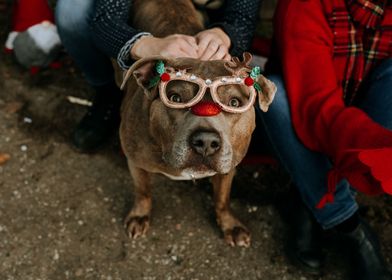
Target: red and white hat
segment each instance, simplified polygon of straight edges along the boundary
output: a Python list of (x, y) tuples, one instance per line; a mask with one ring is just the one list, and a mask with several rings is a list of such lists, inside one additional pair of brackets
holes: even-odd
[(52, 11), (48, 4), (48, 0), (16, 0), (14, 6), (12, 24), (12, 30), (9, 34), (5, 44), (6, 51), (13, 51), (13, 42), (20, 31), (21, 32), (26, 31), (30, 27), (45, 21), (49, 22), (54, 24), (54, 16)]

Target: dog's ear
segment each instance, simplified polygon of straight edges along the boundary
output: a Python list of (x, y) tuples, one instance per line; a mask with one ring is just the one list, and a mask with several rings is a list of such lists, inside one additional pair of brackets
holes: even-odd
[(133, 76), (139, 86), (143, 89), (145, 93), (149, 98), (153, 98), (153, 88), (150, 87), (150, 81), (156, 74), (154, 71), (156, 62), (159, 60), (165, 61), (166, 59), (161, 56), (151, 56), (153, 57), (144, 58), (137, 61), (126, 71), (124, 73), (124, 77), (121, 85), (121, 89), (124, 89), (129, 79)]
[(258, 100), (260, 109), (264, 112), (267, 112), (269, 106), (272, 102), (274, 98), (277, 88), (274, 83), (266, 78), (262, 75), (260, 75), (257, 80), (257, 82), (260, 86), (262, 91), (258, 91)]

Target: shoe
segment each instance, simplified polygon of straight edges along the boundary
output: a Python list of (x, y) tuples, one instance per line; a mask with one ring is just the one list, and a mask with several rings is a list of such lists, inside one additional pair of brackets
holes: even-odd
[(312, 214), (302, 201), (302, 200), (296, 191), (294, 194), (290, 196), (291, 200), (291, 205), (289, 205), (288, 221), (289, 227), (289, 236), (286, 247), (287, 255), (290, 261), (296, 266), (308, 273), (317, 275), (321, 274), (324, 260), (324, 256), (322, 252), (321, 240), (322, 238), (322, 230), (320, 225), (316, 221)]
[(350, 257), (351, 255), (352, 269), (352, 279), (359, 280), (392, 280), (392, 274), (388, 269), (385, 261), (381, 254), (379, 241), (375, 233), (365, 221), (361, 220), (359, 224), (355, 230), (349, 233), (342, 234), (348, 246)]
[(92, 105), (72, 133), (72, 143), (75, 148), (81, 152), (91, 152), (95, 150), (103, 144), (108, 141), (114, 131), (118, 128), (120, 120), (120, 115), (119, 111), (121, 100), (120, 95), (108, 98), (109, 97), (97, 94)]

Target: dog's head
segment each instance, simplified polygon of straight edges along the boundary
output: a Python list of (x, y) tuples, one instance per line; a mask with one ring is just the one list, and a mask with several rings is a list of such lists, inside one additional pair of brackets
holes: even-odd
[(137, 83), (150, 101), (150, 111), (144, 113), (149, 115), (148, 132), (160, 148), (164, 162), (170, 166), (196, 177), (201, 177), (206, 174), (221, 173), (227, 173), (240, 162), (246, 153), (255, 124), (255, 115), (253, 104), (257, 98), (261, 110), (266, 111), (274, 96), (276, 90), (275, 85), (260, 74), (258, 68), (250, 68), (248, 64), (251, 58), (250, 54), (245, 54), (242, 62), (235, 57), (231, 62), (223, 61), (203, 61), (186, 58), (169, 59), (161, 57), (155, 57), (139, 60), (126, 73), (122, 87), (126, 84), (127, 80), (133, 76)]

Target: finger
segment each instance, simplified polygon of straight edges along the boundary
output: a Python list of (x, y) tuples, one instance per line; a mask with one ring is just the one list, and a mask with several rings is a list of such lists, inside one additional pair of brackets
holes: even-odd
[(182, 50), (179, 48), (172, 48), (168, 49), (165, 49), (160, 52), (160, 55), (167, 57), (173, 58), (184, 57), (190, 57), (190, 55), (186, 52)]
[(201, 36), (198, 41), (198, 56), (201, 57), (207, 48), (211, 40), (212, 39), (208, 36)]
[(224, 46), (222, 45), (221, 44), (215, 54), (212, 55), (210, 59), (213, 60), (219, 60), (224, 59), (224, 58), (228, 53), (227, 48)]
[(197, 44), (191, 42), (191, 41), (184, 39), (180, 41), (179, 42), (179, 49), (184, 52), (190, 57), (192, 57), (197, 58), (198, 56), (198, 51), (197, 53), (198, 48)]
[(231, 56), (228, 52), (223, 59), (226, 60), (230, 61), (231, 60)]
[(187, 41), (188, 44), (195, 49), (199, 48), (198, 47), (197, 41), (194, 37), (190, 36), (184, 36), (184, 40)]
[(219, 47), (219, 46), (220, 45), (213, 41), (210, 41), (210, 42), (206, 48), (204, 52), (200, 58), (202, 60), (208, 60), (213, 56), (211, 55), (215, 54)]

